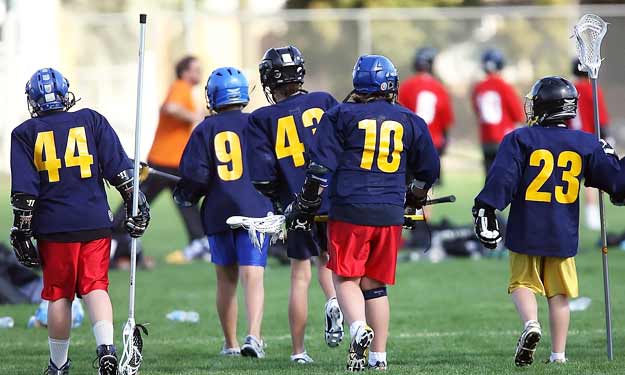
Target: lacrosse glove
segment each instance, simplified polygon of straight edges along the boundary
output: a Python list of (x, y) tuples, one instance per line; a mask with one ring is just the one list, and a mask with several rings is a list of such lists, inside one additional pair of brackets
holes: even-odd
[(479, 241), (487, 248), (492, 250), (496, 248), (499, 242), (501, 242), (502, 238), (499, 227), (494, 208), (476, 202), (474, 207), (472, 208), (472, 212), (474, 219), (474, 231)]
[(321, 197), (317, 196), (316, 200), (308, 200), (304, 198), (302, 192), (296, 196), (296, 200), (288, 206), (285, 211), (286, 228), (290, 230), (311, 231), (314, 220), (315, 213), (317, 212), (321, 205)]
[(40, 266), (40, 261), (38, 251), (32, 241), (33, 236), (31, 227), (32, 223), (33, 212), (37, 199), (33, 196), (19, 193), (15, 193), (11, 198), (11, 202), (13, 207), (14, 219), (13, 226), (10, 231), (10, 242), (17, 259), (23, 266), (31, 268)]
[(132, 200), (134, 188), (133, 187), (133, 169), (129, 169), (121, 172), (109, 181), (113, 184), (120, 194), (124, 202), (126, 214), (125, 223), (125, 229), (134, 239), (142, 236), (148, 227), (150, 219), (150, 214), (149, 205), (144, 194), (139, 189), (138, 194), (138, 212), (136, 216), (132, 216)]

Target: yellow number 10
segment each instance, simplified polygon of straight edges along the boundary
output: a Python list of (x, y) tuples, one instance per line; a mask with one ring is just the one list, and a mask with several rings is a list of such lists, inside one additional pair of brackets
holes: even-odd
[[(381, 123), (380, 131), (380, 138), (378, 151), (377, 165), (381, 172), (392, 173), (398, 171), (401, 160), (400, 154), (403, 150), (403, 125), (395, 121), (388, 120)], [(376, 151), (377, 135), (377, 128), (376, 120), (372, 119), (360, 120), (358, 125), (359, 129), (365, 130), (365, 137), (360, 167), (367, 170), (372, 170), (374, 155)], [(390, 150), (391, 138), (391, 133), (393, 133), (393, 151)]]
[[(85, 128), (83, 127), (74, 127), (69, 130), (67, 144), (64, 158), (66, 167), (80, 167), (81, 178), (88, 178), (92, 177), (91, 165), (94, 163), (93, 156), (89, 154)], [(62, 167), (61, 160), (57, 158), (57, 154), (53, 131), (39, 132), (35, 141), (34, 152), (34, 161), (37, 171), (47, 171), (49, 182), (56, 182), (60, 181), (59, 169)], [(78, 150), (78, 155), (75, 154)]]

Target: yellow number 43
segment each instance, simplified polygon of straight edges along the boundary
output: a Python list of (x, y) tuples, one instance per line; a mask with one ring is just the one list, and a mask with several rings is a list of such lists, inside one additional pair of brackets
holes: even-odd
[[(93, 156), (89, 154), (85, 128), (83, 127), (74, 127), (69, 130), (67, 144), (64, 157), (65, 167), (80, 167), (81, 178), (88, 178), (92, 177), (91, 165), (93, 164)], [(47, 171), (49, 182), (56, 182), (60, 181), (60, 176), (59, 171), (62, 166), (61, 160), (57, 158), (57, 154), (53, 131), (39, 132), (35, 141), (34, 154), (34, 161), (37, 171)], [(75, 154), (77, 149), (78, 155)]]

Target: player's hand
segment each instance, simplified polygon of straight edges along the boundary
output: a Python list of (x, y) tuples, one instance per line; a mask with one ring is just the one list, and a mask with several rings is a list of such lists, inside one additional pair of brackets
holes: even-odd
[(138, 213), (136, 216), (132, 216), (132, 202), (126, 202), (126, 213), (125, 228), (129, 235), (134, 238), (138, 238), (142, 236), (147, 229), (150, 221), (150, 212), (149, 205), (143, 193), (139, 190), (139, 198)]
[(617, 155), (615, 150), (606, 140), (602, 139), (599, 140), (601, 141), (599, 141), (606, 155), (611, 156), (612, 156), (618, 159), (618, 155)]
[(500, 231), (498, 222), (493, 208), (480, 206), (475, 205), (472, 210), (474, 221), (474, 227), (475, 233), (479, 241), (487, 248), (492, 250), (496, 248), (499, 242), (501, 242), (502, 238)]
[(625, 191), (624, 193), (618, 194), (610, 195), (610, 199), (613, 205), (618, 206), (625, 206)]
[(416, 224), (417, 222), (413, 219), (407, 216), (404, 216), (404, 220), (403, 229), (412, 230), (413, 230), (416, 228)]
[(285, 220), (287, 229), (292, 230), (310, 231), (312, 229), (312, 225), (314, 221), (314, 216), (321, 205), (321, 199), (319, 196), (315, 201), (310, 201), (304, 198), (302, 194), (298, 194), (294, 202), (293, 202), (285, 209)]
[(32, 233), (21, 231), (16, 228), (12, 228), (10, 234), (10, 241), (14, 252), (17, 259), (23, 266), (31, 268), (40, 266), (40, 261), (38, 251), (32, 241)]
[(406, 191), (405, 204), (405, 208), (417, 210), (422, 209), (422, 207), (426, 205), (427, 199), (427, 189), (425, 189), (420, 185), (423, 185), (415, 180), (410, 184), (408, 185)]

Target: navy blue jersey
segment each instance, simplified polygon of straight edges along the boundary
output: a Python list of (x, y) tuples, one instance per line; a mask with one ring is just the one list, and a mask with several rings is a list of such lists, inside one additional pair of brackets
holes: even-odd
[[(298, 93), (276, 104), (258, 109), (250, 115), (250, 128), (249, 159), (252, 181), (277, 181), (279, 185), (279, 198), (284, 207), (293, 201), (294, 195), (300, 192), (305, 179), (309, 158), (309, 150), (312, 145), (317, 126), (325, 112), (336, 105), (337, 101), (329, 94), (324, 92)], [(323, 203), (320, 213), (327, 212), (327, 199), (323, 199)]]
[(202, 205), (202, 218), (204, 229), (207, 235), (215, 234), (230, 229), (226, 222), (227, 218), (231, 216), (264, 217), (271, 211), (271, 205), (268, 199), (258, 192), (251, 183), (246, 147), (249, 137), (248, 133), (249, 125), (248, 119), (249, 115), (238, 111), (226, 111), (208, 117), (195, 128), (185, 148), (179, 168), (182, 178), (204, 187), (205, 196)]
[(485, 186), (476, 198), (477, 201), (500, 210), (504, 209), (511, 203), (509, 218), (505, 240), (507, 248), (515, 252), (543, 256), (570, 257), (577, 253), (578, 245), (579, 211), (579, 195), (581, 180), (584, 179), (586, 186), (599, 188), (611, 194), (616, 188), (615, 177), (621, 173), (618, 160), (605, 154), (600, 144), (594, 135), (561, 127), (548, 127), (534, 126), (518, 129), (507, 135), (500, 146), (495, 160), (488, 174)]
[(41, 117), (29, 119), (13, 130), (11, 138), (11, 161), (12, 193), (21, 193), (30, 194), (38, 198), (33, 217), (34, 235), (92, 230), (111, 227), (113, 218), (109, 208), (103, 180), (110, 180), (123, 170), (132, 169), (132, 164), (125, 152), (115, 132), (106, 119), (94, 110), (83, 109), (75, 112), (56, 112)]
[[(406, 187), (406, 174), (410, 173), (416, 179), (424, 182), (429, 189), (439, 176), (440, 168), (440, 161), (426, 124), (422, 119), (404, 107), (380, 99), (366, 103), (342, 103), (326, 113), (318, 128), (316, 143), (311, 152), (311, 161), (324, 166), (333, 172), (330, 187), (330, 217), (335, 219), (363, 225), (396, 225), (403, 224), (403, 215)], [(352, 215), (342, 206), (352, 206), (358, 214)]]

